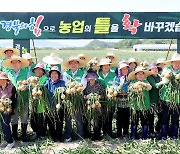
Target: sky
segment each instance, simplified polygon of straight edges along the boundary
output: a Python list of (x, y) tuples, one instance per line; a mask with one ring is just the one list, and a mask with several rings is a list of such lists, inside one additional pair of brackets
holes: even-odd
[[(1, 1), (1, 7), (0, 12), (180, 12), (180, 0), (25, 0), (27, 1), (21, 0), (7, 0), (5, 1)], [(83, 46), (87, 44), (92, 40), (87, 39), (85, 40), (48, 40), (48, 42), (59, 42), (64, 45), (69, 45), (77, 47)], [(9, 42), (9, 46), (11, 46), (12, 42), (12, 40), (0, 40), (0, 45), (7, 45)], [(102, 40), (105, 41), (109, 41), (116, 42), (120, 40)], [(37, 40), (36, 43), (37, 43), (41, 40)]]

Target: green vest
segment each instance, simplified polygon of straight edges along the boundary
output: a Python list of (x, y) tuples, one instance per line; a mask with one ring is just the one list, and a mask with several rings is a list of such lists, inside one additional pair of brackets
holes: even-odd
[(114, 72), (115, 73), (118, 68), (115, 66), (110, 68), (111, 72)]
[[(142, 101), (144, 101), (144, 103), (145, 107), (142, 108), (136, 105), (138, 103), (134, 101), (137, 100), (135, 99), (137, 98), (133, 99), (133, 102), (129, 102), (130, 105), (133, 104), (135, 110), (143, 110), (141, 109), (149, 110), (150, 108), (150, 102), (149, 91), (148, 91), (144, 89), (143, 90), (143, 94), (144, 96)], [(132, 80), (130, 84), (132, 84), (138, 82), (138, 80), (136, 79), (134, 80)], [(150, 83), (146, 80), (141, 81), (143, 82), (146, 83)]]
[(160, 78), (159, 74), (156, 76), (152, 75), (147, 78), (148, 82), (151, 84), (152, 88), (149, 92), (150, 99), (150, 103), (156, 103), (156, 105), (159, 101), (159, 88), (155, 85), (161, 81), (161, 76)]
[(28, 66), (29, 67), (25, 67), (25, 68), (28, 73), (27, 72), (27, 77), (34, 76), (35, 76), (35, 73), (33, 72), (32, 71), (36, 65), (34, 62), (33, 62), (30, 67)]
[(17, 90), (18, 84), (17, 86), (18, 81), (22, 81), (27, 79), (27, 69), (23, 68), (21, 69), (20, 69), (19, 73), (16, 79), (15, 74), (15, 73), (13, 69), (11, 69), (8, 73), (8, 77), (11, 82), (16, 88)]
[(73, 75), (71, 70), (70, 69), (66, 71), (66, 76), (68, 80), (73, 79), (79, 82), (81, 82), (81, 80), (83, 76), (85, 73), (85, 71), (81, 69), (78, 69), (75, 75)]
[[(168, 93), (167, 87), (168, 89), (168, 84), (163, 84), (163, 85), (160, 91), (160, 96), (161, 100), (168, 102), (171, 102), (167, 99), (166, 95), (167, 97), (167, 91)], [(165, 67), (163, 70), (163, 72), (169, 70), (171, 70), (173, 73), (173, 69), (172, 66), (168, 66), (170, 67)], [(178, 74), (180, 73), (180, 72), (180, 70), (175, 73)], [(177, 98), (177, 100), (180, 100), (180, 98)], [(172, 103), (176, 103), (176, 102), (172, 102)], [(180, 102), (176, 101), (178, 102), (177, 103), (180, 103)], [(174, 73), (174, 75), (175, 75), (175, 74)], [(179, 97), (180, 97), (180, 96), (179, 95)]]
[[(15, 77), (15, 73), (13, 69), (8, 72), (8, 77), (11, 82), (16, 88), (17, 90), (18, 85), (18, 81), (22, 81), (27, 79), (27, 69), (23, 68), (19, 70), (19, 73), (17, 77)], [(23, 102), (27, 104), (28, 106), (29, 100), (29, 93), (27, 89), (21, 92), (21, 96), (23, 97)], [(24, 108), (28, 108), (27, 106)], [(20, 101), (21, 103), (21, 100), (17, 100)]]
[(116, 75), (114, 72), (110, 71), (108, 73), (106, 77), (104, 77), (102, 71), (98, 71), (98, 76), (99, 76), (98, 80), (103, 86), (105, 89), (108, 85), (109, 86), (113, 85), (113, 81)]
[[(42, 103), (38, 103), (37, 108), (37, 113), (44, 113), (45, 111), (45, 105)], [(45, 83), (48, 79), (49, 78), (45, 75), (44, 75), (39, 78), (39, 82), (37, 83), (44, 85)]]
[[(48, 72), (51, 70), (51, 65), (49, 64), (45, 64), (44, 67), (45, 71)], [(61, 65), (59, 64), (55, 65), (58, 66), (58, 67), (61, 72)]]

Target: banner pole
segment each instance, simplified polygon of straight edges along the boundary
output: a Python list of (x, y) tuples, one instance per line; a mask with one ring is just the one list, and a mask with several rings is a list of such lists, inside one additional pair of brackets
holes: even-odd
[(168, 57), (170, 50), (172, 42), (173, 39), (171, 39), (170, 43), (166, 57), (166, 61), (168, 58)]
[(34, 54), (36, 58), (36, 65), (38, 61), (37, 60), (37, 56), (35, 46), (33, 38), (32, 40), (33, 46)]

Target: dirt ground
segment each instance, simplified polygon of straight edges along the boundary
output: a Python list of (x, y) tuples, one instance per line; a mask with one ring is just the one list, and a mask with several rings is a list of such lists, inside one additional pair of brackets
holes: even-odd
[[(62, 143), (53, 143), (51, 142), (46, 144), (46, 146), (44, 142), (43, 145), (44, 143), (44, 149), (42, 144), (42, 146), (41, 146), (43, 153), (48, 154), (52, 154), (57, 153), (61, 150), (66, 149), (72, 149), (76, 148), (81, 144), (83, 143), (81, 142), (88, 142), (86, 141), (72, 141), (74, 142)], [(0, 154), (2, 153), (11, 154), (16, 154), (20, 153), (22, 147), (28, 147), (32, 146), (30, 147), (36, 146), (36, 143), (35, 142), (27, 143), (16, 142), (15, 145), (15, 147), (10, 150), (5, 150), (1, 149)], [(117, 144), (113, 142), (107, 141), (97, 141), (95, 142), (91, 142), (91, 146), (95, 147), (96, 148), (108, 147), (112, 149), (116, 149), (119, 145), (119, 143)], [(122, 143), (124, 142), (123, 140)]]

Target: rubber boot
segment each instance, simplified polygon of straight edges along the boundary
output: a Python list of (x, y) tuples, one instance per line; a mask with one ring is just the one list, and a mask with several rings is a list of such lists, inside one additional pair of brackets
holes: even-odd
[(161, 139), (163, 140), (167, 139), (167, 135), (168, 129), (167, 125), (162, 125), (161, 128)]
[(178, 137), (178, 125), (172, 125), (171, 131), (172, 137), (172, 139), (177, 139)]
[(21, 124), (22, 134), (22, 138), (20, 139), (24, 142), (27, 142), (27, 134), (26, 136), (27, 130), (27, 124)]
[(133, 139), (137, 139), (137, 125), (136, 127), (135, 125), (131, 127), (131, 134)]
[(148, 126), (147, 125), (143, 125), (142, 128), (142, 138), (143, 140), (147, 139), (148, 133)]
[(16, 125), (12, 125), (12, 136), (14, 140), (19, 140), (18, 135), (18, 124), (14, 124)]

